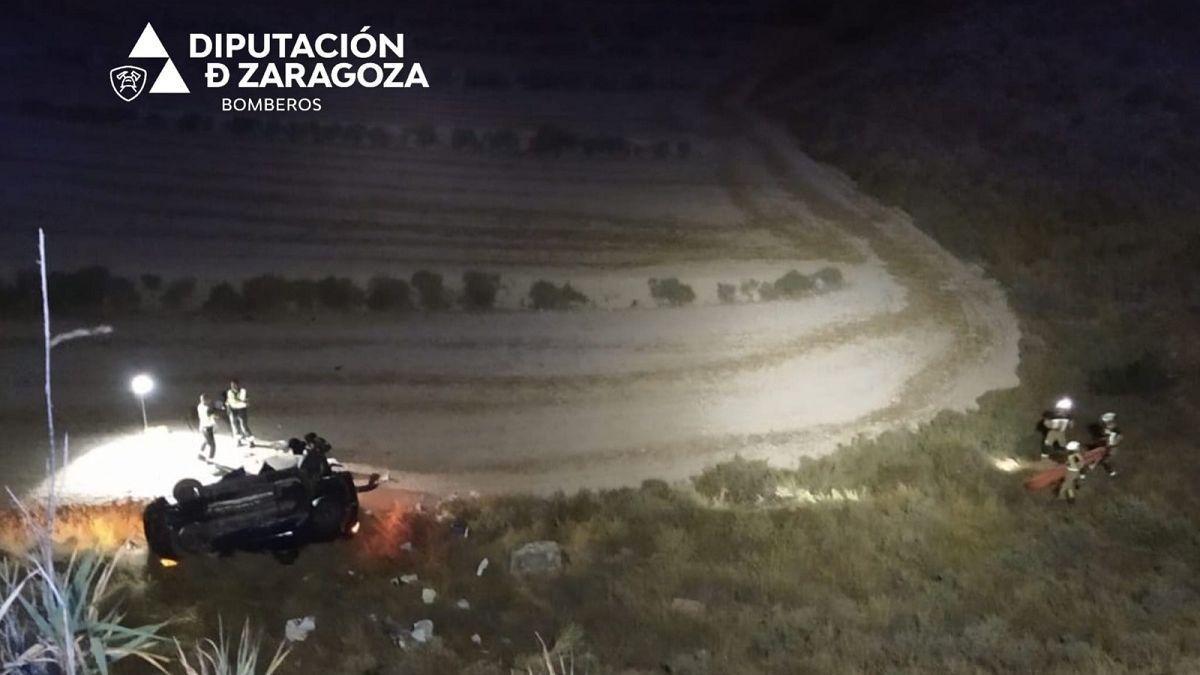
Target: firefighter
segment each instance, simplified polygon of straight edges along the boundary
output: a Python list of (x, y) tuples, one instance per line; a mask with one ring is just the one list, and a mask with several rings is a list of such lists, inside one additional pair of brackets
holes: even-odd
[(226, 394), (225, 406), (228, 412), (231, 430), (232, 434), (237, 438), (237, 444), (240, 448), (243, 444), (253, 445), (255, 439), (248, 425), (248, 399), (246, 389), (242, 387), (237, 379), (232, 379)]
[(1065, 476), (1059, 486), (1058, 495), (1059, 500), (1065, 500), (1069, 503), (1074, 503), (1083, 473), (1084, 463), (1080, 444), (1076, 441), (1071, 441), (1066, 444), (1067, 456), (1065, 464), (1066, 470)]
[(1112, 412), (1107, 412), (1101, 415), (1093, 447), (1101, 447), (1105, 449), (1105, 453), (1098, 463), (1106, 472), (1109, 477), (1116, 477), (1117, 472), (1113, 464), (1113, 459), (1123, 438), (1121, 431), (1116, 422), (1116, 414)]
[(1040, 427), (1044, 434), (1041, 457), (1046, 459), (1053, 452), (1058, 452), (1068, 446), (1067, 431), (1073, 427), (1074, 423), (1072, 415), (1073, 401), (1066, 396), (1056, 402), (1052, 411), (1044, 412)]
[(203, 440), (200, 450), (200, 457), (204, 459), (206, 448), (208, 452), (207, 458), (211, 460), (215, 457), (216, 447), (214, 431), (217, 415), (214, 409), (208, 405), (208, 400), (205, 394), (200, 394), (197, 409), (199, 428)]

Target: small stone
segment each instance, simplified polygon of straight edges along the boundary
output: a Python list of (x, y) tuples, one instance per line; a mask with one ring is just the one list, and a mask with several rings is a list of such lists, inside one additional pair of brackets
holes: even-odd
[(427, 587), (422, 590), (422, 599), (425, 604), (430, 605), (434, 603), (436, 599), (437, 595), (436, 590)]
[(406, 585), (412, 584), (418, 581), (418, 574), (406, 574), (402, 575), (398, 578), (399, 583)]
[(482, 646), (482, 640), (480, 634), (473, 634), (470, 639), (472, 643), (478, 646)]
[(476, 576), (481, 577), (489, 565), (489, 558), (483, 558), (478, 565), (476, 571)]
[(468, 600), (464, 599), (459, 599), (455, 604), (458, 609), (463, 610), (469, 610), (471, 606)]
[(296, 618), (288, 620), (285, 625), (285, 636), (288, 641), (293, 642), (305, 641), (309, 633), (315, 629), (315, 617), (311, 616), (306, 616), (301, 618)]
[(410, 542), (404, 542), (400, 547), (401, 550), (407, 552), (413, 552), (413, 544)]
[(410, 636), (416, 641), (420, 643), (424, 643), (430, 640), (434, 635), (434, 625), (431, 620), (426, 619), (415, 622)]
[(516, 575), (540, 575), (555, 574), (561, 572), (563, 567), (563, 556), (561, 546), (553, 541), (536, 541), (524, 545), (514, 551), (511, 556), (510, 571)]

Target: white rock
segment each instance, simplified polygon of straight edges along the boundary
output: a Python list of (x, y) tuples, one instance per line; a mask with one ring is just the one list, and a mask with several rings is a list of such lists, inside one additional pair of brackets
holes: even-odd
[(456, 603), (456, 607), (461, 610), (469, 610), (471, 606), (468, 600), (464, 599), (459, 599)]
[(400, 546), (400, 550), (407, 552), (413, 552), (413, 544), (410, 542), (406, 542)]
[(409, 585), (415, 583), (418, 579), (418, 574), (404, 574), (406, 575), (401, 575), (398, 579), (401, 584)]
[(478, 634), (473, 634), (470, 639), (472, 643), (477, 644), (475, 645), (482, 646), (482, 641), (481, 636)]
[(436, 590), (427, 587), (422, 590), (422, 599), (425, 604), (429, 605), (434, 603), (436, 599), (437, 595)]
[(553, 541), (536, 541), (528, 543), (513, 551), (510, 562), (510, 571), (516, 575), (536, 575), (555, 574), (562, 571), (563, 565), (563, 559), (562, 550), (559, 544)]
[(285, 624), (285, 636), (288, 641), (295, 642), (304, 641), (307, 637), (309, 633), (315, 629), (315, 617), (311, 616), (306, 616), (301, 618), (296, 618), (288, 620)]
[(433, 637), (434, 633), (434, 623), (430, 620), (426, 619), (415, 622), (410, 636), (416, 641), (420, 643), (425, 643)]
[(481, 577), (489, 565), (489, 558), (485, 558), (480, 561), (477, 567), (476, 573), (477, 577)]

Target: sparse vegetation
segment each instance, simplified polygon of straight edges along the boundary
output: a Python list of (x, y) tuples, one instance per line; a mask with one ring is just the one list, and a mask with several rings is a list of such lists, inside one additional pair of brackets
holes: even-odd
[(422, 307), (428, 310), (440, 310), (448, 308), (450, 304), (448, 293), (444, 286), (443, 279), (440, 274), (421, 269), (413, 274), (411, 280), (412, 285), (417, 291)]
[(529, 293), (529, 299), (532, 309), (539, 310), (566, 310), (576, 306), (587, 304), (589, 298), (572, 287), (570, 283), (565, 283), (560, 286), (545, 280), (537, 280), (531, 287)]
[(664, 279), (650, 279), (648, 283), (651, 296), (660, 304), (676, 307), (692, 303), (695, 299), (695, 293), (691, 287), (672, 277)]
[(196, 285), (196, 280), (190, 277), (175, 280), (166, 285), (161, 297), (160, 301), (163, 307), (169, 310), (179, 310), (185, 308), (191, 301), (195, 293)]
[(373, 311), (382, 312), (412, 309), (413, 304), (411, 293), (411, 288), (408, 282), (402, 279), (383, 276), (378, 276), (371, 279), (368, 285), (366, 303), (368, 308)]
[(470, 309), (489, 309), (494, 306), (497, 294), (500, 288), (500, 275), (475, 271), (468, 271), (463, 274), (462, 280), (463, 284), (463, 305)]
[(364, 305), (366, 298), (364, 291), (351, 280), (347, 278), (328, 276), (316, 282), (316, 298), (322, 307), (343, 312), (357, 310)]
[(736, 301), (737, 288), (734, 284), (722, 283), (718, 283), (717, 288), (717, 295), (720, 302), (728, 304)]

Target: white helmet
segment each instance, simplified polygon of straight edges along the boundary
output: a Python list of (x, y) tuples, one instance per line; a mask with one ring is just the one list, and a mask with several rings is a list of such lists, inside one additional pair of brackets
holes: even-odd
[(1061, 411), (1067, 411), (1073, 408), (1073, 400), (1069, 397), (1061, 397), (1055, 404), (1055, 409)]
[(1100, 418), (1101, 421), (1107, 424), (1114, 422), (1116, 418), (1116, 414), (1113, 412), (1107, 412), (1102, 414)]
[(1066, 448), (1068, 451), (1073, 452), (1078, 451), (1080, 447), (1080, 443), (1077, 441), (1071, 441), (1067, 443)]

